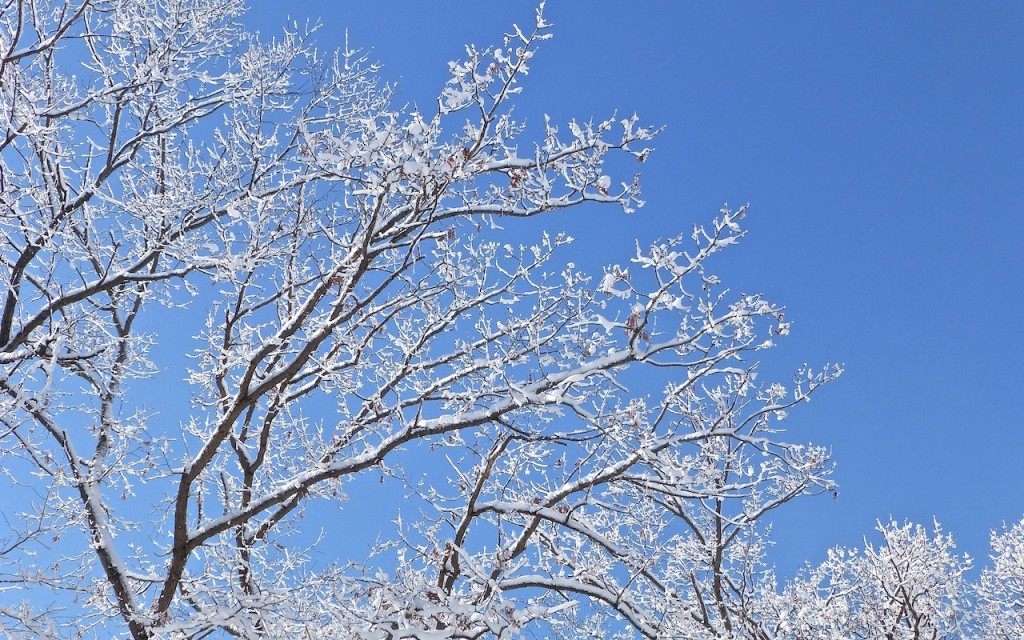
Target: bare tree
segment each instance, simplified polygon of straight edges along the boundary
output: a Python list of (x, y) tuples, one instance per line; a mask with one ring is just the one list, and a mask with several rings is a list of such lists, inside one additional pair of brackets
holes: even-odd
[[(554, 637), (738, 637), (759, 627), (764, 515), (795, 497), (833, 489), (827, 451), (780, 440), (781, 418), (840, 371), (801, 371), (792, 386), (755, 384), (755, 354), (789, 331), (780, 308), (755, 295), (730, 295), (704, 267), (711, 255), (739, 240), (744, 209), (723, 209), (711, 224), (636, 252), (629, 267), (611, 266), (593, 281), (561, 257), (569, 236), (548, 234), (523, 247), (501, 225), (592, 203), (618, 205), (628, 213), (641, 205), (636, 177), (611, 178), (622, 159), (645, 161), (654, 132), (633, 118), (551, 124), (530, 143), (510, 104), (548, 26), (539, 10), (532, 30), (513, 29), (498, 47), (466, 50), (432, 109), (394, 108), (374, 66), (352, 51), (323, 56), (299, 30), (264, 43), (238, 26), (241, 0), (6, 0), (0, 11), (0, 217), (3, 263), (0, 273), (0, 465), (5, 477), (0, 579), (0, 627), (9, 637), (507, 638), (529, 629)], [(303, 508), (360, 498), (349, 489), (365, 477), (401, 484), (417, 506), (415, 518), (381, 523), (381, 544), (367, 558), (343, 548), (327, 558), (300, 537)], [(185, 419), (155, 415), (138, 389), (167, 373), (174, 351), (191, 353), (187, 379), (160, 381)], [(162, 308), (184, 308), (196, 322), (194, 343), (170, 346), (158, 329)], [(426, 482), (407, 471), (403, 459), (431, 460)]]

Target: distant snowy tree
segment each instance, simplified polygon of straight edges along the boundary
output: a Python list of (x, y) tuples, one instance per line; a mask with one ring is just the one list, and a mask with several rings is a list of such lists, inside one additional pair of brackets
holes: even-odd
[(976, 639), (1006, 640), (1024, 638), (1024, 520), (1001, 532), (993, 532), (991, 536), (992, 566), (985, 568), (976, 592), (978, 631)]
[[(241, 0), (5, 0), (0, 7), (0, 452), (3, 531), (0, 535), (0, 630), (6, 638), (447, 638), (576, 637), (737, 638), (758, 633), (767, 614), (764, 516), (796, 497), (833, 489), (828, 451), (784, 440), (780, 428), (787, 411), (840, 374), (837, 367), (801, 370), (790, 386), (755, 380), (756, 358), (789, 330), (780, 308), (755, 295), (731, 294), (705, 268), (710, 257), (739, 239), (745, 209), (723, 209), (708, 226), (637, 251), (628, 267), (612, 266), (593, 280), (565, 259), (566, 234), (517, 241), (515, 221), (598, 202), (631, 212), (642, 204), (634, 175), (612, 178), (628, 160), (646, 160), (654, 132), (631, 117), (546, 125), (534, 140), (512, 116), (511, 102), (548, 27), (539, 10), (533, 29), (514, 28), (499, 47), (467, 48), (431, 109), (394, 108), (374, 66), (352, 51), (324, 56), (299, 29), (265, 42), (240, 28)], [(318, 546), (306, 510), (359, 501), (361, 480), (402, 486), (412, 508), (383, 518), (375, 549)], [(179, 344), (166, 318), (193, 318), (195, 341)], [(154, 412), (153, 379), (181, 417)], [(184, 382), (172, 365), (184, 350), (191, 360)], [(897, 627), (910, 614), (885, 611)], [(870, 566), (886, 572), (890, 555)]]
[(766, 599), (775, 601), (775, 611), (765, 617), (765, 638), (788, 639), (939, 640), (961, 638), (968, 619), (967, 589), (963, 574), (972, 566), (968, 558), (956, 555), (953, 537), (943, 533), (937, 524), (931, 536), (921, 525), (890, 523), (877, 527), (883, 542), (878, 548), (867, 542), (863, 551), (836, 548), (830, 551), (827, 560), (817, 567), (809, 568), (786, 586), (779, 595), (766, 594)]

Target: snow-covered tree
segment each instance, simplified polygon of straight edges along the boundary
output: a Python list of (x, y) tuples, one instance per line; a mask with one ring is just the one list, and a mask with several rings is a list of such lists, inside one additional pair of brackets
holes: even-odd
[(774, 611), (765, 617), (766, 638), (788, 639), (939, 640), (960, 639), (968, 621), (967, 588), (964, 575), (971, 565), (969, 558), (956, 555), (954, 539), (936, 524), (931, 536), (923, 526), (891, 521), (877, 527), (883, 542), (877, 547), (866, 541), (863, 551), (838, 548), (829, 551), (826, 561), (815, 567), (806, 569), (777, 595), (768, 592), (765, 599), (776, 602)]
[(1024, 520), (1009, 528), (991, 534), (992, 565), (984, 570), (976, 590), (977, 606), (978, 639), (1005, 640), (1024, 637)]
[[(565, 258), (566, 234), (520, 241), (516, 220), (603, 203), (631, 212), (641, 205), (637, 179), (621, 167), (647, 158), (654, 131), (631, 117), (544, 124), (533, 138), (510, 105), (548, 27), (540, 10), (531, 29), (513, 29), (497, 47), (467, 49), (431, 108), (395, 108), (376, 68), (358, 53), (320, 54), (300, 29), (263, 41), (240, 28), (241, 0), (5, 0), (0, 9), (0, 449), (3, 531), (0, 535), (0, 629), (6, 637), (257, 638), (507, 638), (530, 632), (549, 637), (732, 638), (754, 633), (765, 614), (764, 515), (796, 497), (832, 489), (830, 455), (820, 447), (787, 443), (780, 429), (785, 413), (840, 373), (837, 367), (800, 371), (790, 386), (755, 381), (756, 357), (789, 329), (780, 308), (755, 295), (732, 294), (705, 268), (711, 256), (740, 239), (745, 209), (723, 208), (710, 224), (642, 249), (592, 279)], [(383, 518), (373, 551), (317, 545), (314, 510), (357, 502), (367, 480), (401, 487), (411, 508)], [(181, 318), (194, 320), (193, 342), (173, 343)], [(174, 366), (184, 350), (190, 358), (185, 381)]]

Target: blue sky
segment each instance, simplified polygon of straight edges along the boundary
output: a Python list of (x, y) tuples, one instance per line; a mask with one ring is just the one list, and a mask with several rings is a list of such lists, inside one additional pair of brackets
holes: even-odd
[[(714, 264), (719, 276), (736, 291), (759, 292), (787, 307), (794, 334), (764, 360), (763, 375), (787, 378), (800, 363), (844, 362), (844, 378), (790, 418), (791, 437), (832, 446), (841, 497), (804, 500), (777, 518), (775, 563), (786, 574), (806, 558), (817, 562), (832, 545), (859, 546), (879, 518), (909, 519), (928, 524), (934, 515), (979, 561), (987, 555), (988, 530), (1024, 518), (1024, 420), (1017, 404), (1024, 395), (1024, 249), (1024, 220), (1019, 209), (1024, 197), (1024, 2), (713, 3), (552, 0), (545, 12), (556, 33), (536, 58), (516, 112), (538, 131), (545, 112), (556, 121), (636, 112), (644, 123), (666, 126), (642, 175), (647, 206), (632, 217), (611, 208), (544, 220), (550, 231), (568, 230), (580, 240), (577, 250), (601, 263), (626, 262), (633, 252), (632, 240), (672, 235), (709, 220), (723, 203), (752, 205), (748, 238)], [(318, 41), (326, 49), (343, 46), (346, 27), (351, 46), (370, 49), (385, 78), (398, 83), (398, 101), (431, 106), (446, 77), (447, 62), (460, 56), (463, 43), (495, 44), (513, 22), (531, 25), (534, 3), (461, 1), (364, 3), (311, 0), (289, 3), (254, 0), (248, 21), (270, 36), (286, 18), (322, 20)]]

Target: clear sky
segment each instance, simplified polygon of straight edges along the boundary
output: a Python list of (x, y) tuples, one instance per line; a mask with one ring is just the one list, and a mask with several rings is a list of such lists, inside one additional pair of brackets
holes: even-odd
[[(568, 230), (580, 240), (577, 250), (601, 263), (628, 262), (634, 236), (643, 240), (688, 231), (694, 222), (708, 222), (723, 202), (752, 205), (748, 238), (713, 264), (725, 283), (742, 292), (760, 292), (788, 309), (794, 333), (765, 358), (763, 375), (787, 378), (800, 363), (843, 362), (847, 374), (790, 418), (791, 439), (829, 444), (838, 463), (839, 499), (815, 498), (793, 504), (777, 521), (775, 562), (785, 575), (804, 559), (820, 561), (829, 545), (859, 546), (878, 518), (911, 519), (928, 525), (934, 515), (971, 555), (984, 560), (989, 530), (1024, 516), (1024, 302), (1024, 21), (1024, 2), (659, 2), (551, 0), (545, 14), (556, 28), (533, 64), (516, 112), (538, 131), (545, 112), (557, 121), (637, 112), (643, 122), (667, 127), (642, 173), (647, 206), (632, 217), (610, 208), (545, 220), (550, 230)], [(534, 2), (404, 1), (373, 2), (253, 0), (249, 21), (270, 36), (286, 17), (322, 20), (318, 41), (323, 48), (342, 47), (347, 27), (351, 46), (370, 49), (385, 78), (398, 83), (398, 100), (431, 106), (446, 77), (447, 62), (460, 56), (463, 43), (495, 44), (513, 22), (531, 26)]]

